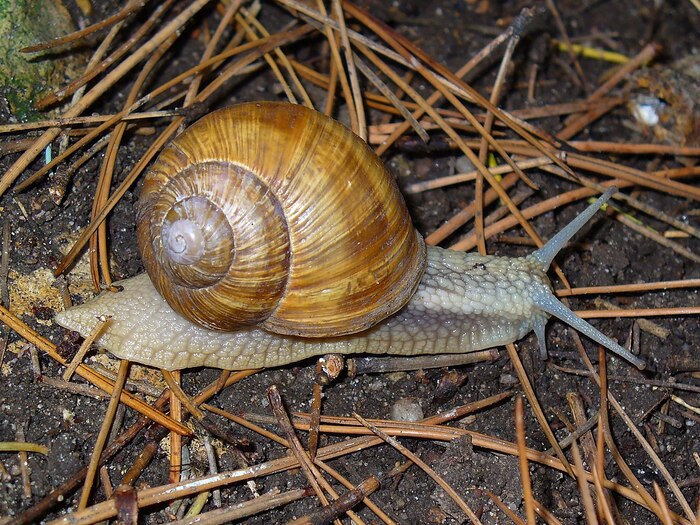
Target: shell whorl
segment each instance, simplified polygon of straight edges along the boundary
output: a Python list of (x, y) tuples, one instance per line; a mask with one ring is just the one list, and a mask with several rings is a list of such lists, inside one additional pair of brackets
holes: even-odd
[(156, 288), (176, 311), (198, 324), (212, 329), (231, 330), (243, 324), (257, 324), (277, 333), (315, 337), (353, 333), (366, 329), (401, 308), (416, 290), (425, 266), (425, 246), (415, 230), (391, 175), (364, 142), (336, 121), (304, 107), (281, 103), (247, 103), (210, 113), (186, 130), (164, 149), (146, 177), (139, 204), (137, 236), (144, 264)]

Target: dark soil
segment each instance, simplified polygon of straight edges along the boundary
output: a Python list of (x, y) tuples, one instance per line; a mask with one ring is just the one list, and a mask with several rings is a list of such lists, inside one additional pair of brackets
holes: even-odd
[[(0, 516), (15, 516), (33, 505), (88, 462), (108, 402), (46, 385), (33, 369), (29, 347), (10, 332), (0, 382), (0, 441), (15, 441), (21, 429), (25, 440), (50, 446), (50, 455), (29, 454), (32, 497), (24, 497), (17, 454), (1, 454)], [(571, 38), (599, 35), (581, 42), (633, 56), (649, 41), (663, 45), (661, 65), (698, 52), (700, 15), (689, 0), (606, 2), (558, 0), (557, 5)], [(388, 418), (392, 405), (401, 398), (416, 398), (428, 416), (511, 388), (519, 389), (510, 360), (504, 350), (496, 362), (462, 367), (466, 379), (450, 399), (435, 400), (436, 387), (448, 370), (342, 377), (325, 389), (324, 414)], [(527, 3), (444, 0), (395, 2), (364, 1), (363, 6), (454, 71), (505, 27)], [(699, 266), (599, 213), (557, 260), (574, 287), (700, 277)], [(0, 203), (2, 221), (10, 223), (10, 290), (21, 276), (57, 265), (65, 239), (87, 225), (98, 165), (95, 159), (79, 170), (62, 205), (52, 206), (43, 183), (20, 195), (4, 194)], [(700, 501), (699, 470), (692, 453), (700, 451), (700, 418), (674, 402), (666, 403), (670, 390), (623, 381), (613, 381), (610, 390), (648, 439), (694, 509)], [(517, 460), (476, 449), (465, 439), (447, 444), (402, 438), (403, 443), (436, 469), (476, 510), (486, 524), (509, 522), (484, 494), (490, 489), (523, 517)], [(540, 402), (554, 430), (568, 434), (559, 414), (571, 418), (566, 395), (580, 395), (590, 416), (599, 406), (599, 388), (588, 378), (562, 372), (552, 365), (584, 369), (565, 324), (551, 321), (548, 328), (549, 361), (540, 361), (534, 336), (528, 336), (516, 344)], [(609, 358), (609, 376), (700, 384), (690, 373), (700, 369), (700, 333), (696, 316), (651, 318), (669, 333), (665, 340), (642, 330), (640, 348), (649, 370), (642, 372), (615, 358)], [(586, 98), (586, 90), (573, 84), (567, 56), (554, 52), (546, 42), (559, 34), (552, 19), (546, 17), (543, 29), (524, 39), (516, 52), (502, 107), (525, 108), (527, 72), (533, 62), (540, 66), (535, 106)], [(383, 486), (372, 498), (399, 523), (460, 523), (466, 519), (435, 483), (416, 467)], [(265, 390), (276, 383), (290, 411), (309, 411), (315, 364), (310, 361), (257, 374), (217, 396), (212, 403), (225, 409), (271, 415)], [(533, 465), (531, 472), (536, 499), (565, 523), (584, 522), (581, 499), (575, 482), (555, 470)], [(134, 239), (134, 193), (129, 193), (110, 216), (109, 227), (114, 278), (129, 277), (142, 270)], [(428, 192), (407, 200), (418, 229), (426, 235), (473, 199), (472, 185)], [(456, 157), (450, 152), (411, 153), (394, 149), (387, 159), (402, 185), (451, 173)], [(683, 512), (651, 460), (617, 416), (611, 416), (618, 447), (641, 483), (653, 494), (652, 482), (659, 482), (674, 512)], [(383, 475), (405, 458), (385, 445), (331, 463), (355, 484), (372, 474)], [(640, 129), (622, 106), (589, 127), (576, 138), (644, 143), (654, 139)], [(477, 431), (514, 442), (513, 403), (509, 400), (460, 424)], [(696, 289), (609, 297), (625, 309), (700, 305)], [(279, 98), (271, 75), (261, 74), (237, 81), (215, 104), (224, 105), (236, 100)], [(673, 216), (697, 224), (697, 202), (648, 190), (639, 190), (636, 197)], [(67, 334), (50, 322), (55, 305), (37, 300), (21, 319), (58, 344)], [(581, 203), (540, 217), (532, 223), (543, 238), (550, 238), (585, 206)], [(309, 498), (251, 519), (245, 523), (281, 523), (317, 508), (317, 500)], [(256, 462), (279, 457), (287, 453), (278, 446), (220, 420), (217, 424), (252, 441)], [(123, 178), (147, 146), (151, 137), (131, 136), (118, 160), (117, 173)], [(144, 445), (143, 436), (109, 462), (108, 473), (116, 485)], [(306, 486), (303, 474), (294, 471), (257, 480), (257, 492)], [(168, 59), (168, 74), (189, 67), (202, 51), (201, 41), (193, 38)], [(540, 191), (528, 203), (539, 201), (575, 187), (543, 172), (532, 172)], [(168, 458), (163, 450), (138, 480), (138, 487), (168, 483)], [(614, 159), (645, 171), (681, 165), (674, 157), (635, 156)], [(625, 341), (633, 323), (629, 318), (594, 321), (595, 326), (616, 340)], [(194, 393), (217, 378), (218, 370), (185, 371), (183, 381), (186, 392)], [(633, 523), (656, 523), (654, 515), (621, 497), (617, 502), (624, 518)], [(527, 446), (547, 451), (549, 444), (526, 407)], [(611, 64), (597, 60), (579, 60), (590, 85), (595, 88)], [(498, 64), (491, 64), (469, 81), (484, 93), (493, 82)], [(494, 240), (488, 242), (489, 253), (523, 255), (532, 249)], [(236, 485), (221, 491), (225, 505), (251, 498), (247, 485)], [(122, 100), (128, 86), (120, 86), (93, 111), (109, 113)], [(169, 520), (165, 507), (144, 509), (141, 523), (163, 523)], [(274, 28), (289, 20), (284, 12), (265, 4), (263, 19)], [(42, 376), (59, 377), (63, 369), (46, 356), (38, 355)], [(78, 497), (75, 492), (43, 518), (54, 518), (75, 507)], [(190, 459), (196, 473), (207, 472), (206, 458), (195, 448)], [(111, 12), (111, 2), (98, 2), (88, 24)], [(220, 457), (220, 469), (237, 469), (235, 456), (229, 450)], [(534, 122), (552, 133), (561, 128), (561, 117)], [(571, 300), (573, 309), (594, 309), (593, 297)], [(692, 405), (700, 406), (699, 393), (673, 391)], [(623, 475), (609, 459), (607, 477), (625, 483)], [(681, 425), (662, 424), (656, 416), (662, 411)], [(697, 240), (679, 239), (689, 250), (699, 253)], [(15, 154), (1, 158), (2, 172), (17, 158)], [(359, 514), (373, 524), (379, 522), (362, 506)], [(585, 341), (590, 356), (597, 361), (595, 346)], [(137, 417), (127, 409), (125, 426)], [(650, 225), (663, 230), (666, 226), (644, 218)], [(98, 487), (92, 501), (105, 497)], [(3, 124), (11, 119), (7, 113), (0, 115)], [(477, 14), (479, 5), (487, 5), (487, 11)], [(74, 295), (75, 302), (88, 298)]]

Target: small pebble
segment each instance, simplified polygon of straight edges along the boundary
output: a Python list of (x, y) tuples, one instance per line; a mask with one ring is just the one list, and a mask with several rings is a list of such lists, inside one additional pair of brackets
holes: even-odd
[(505, 386), (513, 386), (517, 384), (518, 384), (519, 380), (515, 377), (509, 374), (502, 374), (499, 379), (499, 381), (500, 385)]
[(392, 406), (390, 412), (390, 418), (395, 421), (414, 422), (424, 419), (424, 413), (422, 408), (415, 398), (399, 398)]

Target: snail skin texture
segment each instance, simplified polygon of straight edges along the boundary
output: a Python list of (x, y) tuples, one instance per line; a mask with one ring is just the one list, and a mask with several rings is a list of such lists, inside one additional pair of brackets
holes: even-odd
[(545, 324), (552, 314), (642, 369), (645, 363), (575, 315), (554, 297), (546, 272), (555, 255), (616, 190), (610, 189), (539, 250), (520, 258), (488, 256), (427, 247), (413, 227), (398, 188), (384, 165), (364, 142), (339, 123), (319, 113), (297, 105), (263, 102), (237, 105), (208, 114), (178, 136), (165, 148), (147, 175), (138, 205), (137, 239), (147, 273), (116, 283), (121, 292), (104, 292), (91, 301), (56, 315), (56, 323), (87, 336), (103, 316), (112, 318), (96, 343), (121, 358), (169, 370), (203, 366), (234, 370), (280, 366), (324, 353), (403, 355), (465, 353), (514, 342), (534, 330), (545, 358)]

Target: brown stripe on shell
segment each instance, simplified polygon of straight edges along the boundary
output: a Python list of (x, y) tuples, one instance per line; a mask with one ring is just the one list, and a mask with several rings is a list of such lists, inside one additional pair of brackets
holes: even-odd
[[(145, 184), (141, 215), (159, 206), (149, 204), (155, 183), (162, 184), (167, 170), (174, 172), (191, 164), (224, 162), (224, 176), (249, 177), (259, 180), (266, 190), (255, 198), (273, 205), (270, 214), (281, 212), (282, 217), (274, 220), (275, 228), (264, 227), (257, 237), (246, 231), (243, 239), (234, 239), (235, 253), (231, 269), (250, 274), (251, 261), (239, 262), (241, 245), (255, 245), (264, 255), (266, 246), (272, 244), (273, 266), (278, 269), (282, 260), (289, 265), (289, 275), (284, 277), (281, 300), (262, 299), (262, 293), (281, 286), (277, 275), (270, 285), (254, 272), (253, 284), (248, 287), (234, 279), (235, 286), (226, 282), (205, 288), (201, 296), (189, 288), (184, 296), (181, 290), (165, 291), (170, 279), (154, 277), (154, 265), (146, 263), (151, 278), (174, 308), (199, 323), (211, 327), (229, 329), (232, 324), (262, 321), (262, 327), (279, 333), (317, 337), (358, 332), (396, 311), (406, 303), (417, 287), (425, 265), (425, 246), (414, 229), (400, 193), (389, 172), (364, 142), (336, 121), (303, 107), (282, 103), (247, 103), (211, 113), (186, 130), (161, 154)], [(289, 255), (280, 256), (281, 245), (276, 244), (277, 226), (283, 223), (288, 227)], [(205, 321), (203, 316), (188, 314), (191, 304), (210, 308), (217, 319), (223, 315), (225, 320)], [(235, 311), (250, 308), (254, 313), (241, 321), (226, 313), (230, 307)], [(241, 298), (229, 299), (228, 294), (240, 289), (244, 292)], [(139, 240), (145, 260), (149, 243)], [(233, 213), (237, 207), (227, 207), (219, 202), (221, 208)], [(243, 205), (244, 215), (252, 212)]]

